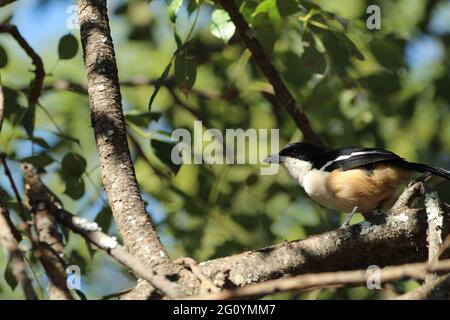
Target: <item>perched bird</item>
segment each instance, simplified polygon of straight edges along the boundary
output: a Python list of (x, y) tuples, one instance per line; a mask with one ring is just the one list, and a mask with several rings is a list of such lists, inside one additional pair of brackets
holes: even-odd
[(264, 163), (278, 163), (287, 169), (289, 173), (300, 185), (311, 198), (325, 207), (346, 213), (362, 212), (365, 216), (390, 204), (398, 187), (403, 183), (410, 179), (415, 172), (425, 173), (427, 172), (450, 180), (450, 171), (440, 168), (418, 163), (409, 162), (392, 152), (386, 150), (374, 148), (359, 148), (351, 147), (329, 150), (304, 142), (287, 144), (279, 153), (265, 158)]

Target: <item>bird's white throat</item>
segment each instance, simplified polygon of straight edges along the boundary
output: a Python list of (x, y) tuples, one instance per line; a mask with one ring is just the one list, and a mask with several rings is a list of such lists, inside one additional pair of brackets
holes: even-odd
[(312, 168), (312, 164), (309, 162), (290, 157), (283, 157), (281, 163), (288, 171), (291, 176), (303, 187), (303, 180), (305, 176)]

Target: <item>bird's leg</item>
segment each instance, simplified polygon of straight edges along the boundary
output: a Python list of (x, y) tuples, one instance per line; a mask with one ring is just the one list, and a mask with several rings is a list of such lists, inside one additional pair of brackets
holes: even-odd
[(377, 225), (385, 223), (386, 216), (381, 207), (374, 210), (375, 211), (367, 212), (362, 212), (363, 217), (364, 215), (365, 220), (373, 224), (375, 224)]
[(347, 214), (346, 218), (345, 219), (340, 228), (342, 228), (346, 227), (350, 225), (350, 222), (353, 217), (357, 212), (358, 208), (358, 206), (355, 206), (352, 211), (351, 213)]

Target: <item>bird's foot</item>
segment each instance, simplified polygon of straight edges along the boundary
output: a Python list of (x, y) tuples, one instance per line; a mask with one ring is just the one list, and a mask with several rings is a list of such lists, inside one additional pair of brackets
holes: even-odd
[(384, 224), (386, 221), (386, 214), (381, 210), (378, 209), (374, 211), (362, 213), (366, 221), (371, 222), (369, 223), (377, 225)]

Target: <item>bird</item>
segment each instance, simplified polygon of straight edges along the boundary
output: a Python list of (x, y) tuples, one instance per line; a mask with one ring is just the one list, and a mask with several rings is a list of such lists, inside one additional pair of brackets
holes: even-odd
[(414, 173), (427, 173), (450, 180), (450, 171), (441, 168), (420, 163), (409, 162), (393, 152), (379, 148), (349, 147), (334, 149), (328, 149), (312, 144), (304, 142), (294, 142), (283, 147), (280, 152), (264, 159), (264, 163), (276, 163), (285, 168), (304, 190), (308, 196), (318, 203), (327, 208), (350, 214), (343, 225), (348, 225), (351, 218), (356, 212), (360, 212), (366, 217), (379, 212), (393, 201), (399, 186), (410, 180)]

